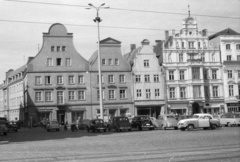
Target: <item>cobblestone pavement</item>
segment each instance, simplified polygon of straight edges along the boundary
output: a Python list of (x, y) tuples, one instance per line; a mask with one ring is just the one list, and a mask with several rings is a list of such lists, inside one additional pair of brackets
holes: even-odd
[(169, 130), (159, 130), (151, 131), (145, 130), (141, 131), (121, 132), (111, 132), (89, 133), (85, 130), (74, 132), (69, 131), (49, 132), (42, 128), (35, 128), (31, 129), (25, 128), (20, 129), (18, 133), (10, 133), (6, 136), (0, 135), (0, 141), (8, 141), (10, 143), (0, 144), (0, 162), (3, 161), (15, 162), (24, 161), (28, 162), (37, 161), (82, 161), (90, 162), (95, 161), (99, 162), (116, 161), (146, 161), (181, 162), (190, 161), (188, 162), (199, 161), (235, 162), (240, 162), (240, 127), (224, 127), (216, 130), (199, 130), (191, 131)]

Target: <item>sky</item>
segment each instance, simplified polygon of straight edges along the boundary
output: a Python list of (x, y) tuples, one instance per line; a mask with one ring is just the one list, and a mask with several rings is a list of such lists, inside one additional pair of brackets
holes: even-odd
[(155, 40), (165, 40), (165, 30), (171, 31), (175, 29), (177, 33), (182, 27), (182, 20), (188, 16), (188, 5), (189, 5), (191, 16), (197, 19), (199, 30), (207, 29), (210, 35), (227, 28), (230, 28), (240, 33), (240, 0), (67, 0), (0, 0), (0, 85), (5, 78), (5, 73), (10, 69), (15, 70), (24, 65), (29, 57), (35, 57), (42, 45), (42, 34), (48, 32), (49, 27), (55, 23), (60, 23), (64, 25), (69, 33), (73, 33), (73, 41), (76, 49), (87, 61), (97, 49), (97, 24), (92, 21), (96, 16), (96, 9), (87, 10), (86, 8), (90, 2), (95, 6), (99, 6), (103, 3), (111, 8), (99, 10), (99, 15), (103, 21), (100, 24), (100, 40), (110, 37), (121, 42), (122, 55), (130, 52), (130, 45), (135, 43), (138, 48), (143, 39), (148, 39), (153, 47), (156, 43)]

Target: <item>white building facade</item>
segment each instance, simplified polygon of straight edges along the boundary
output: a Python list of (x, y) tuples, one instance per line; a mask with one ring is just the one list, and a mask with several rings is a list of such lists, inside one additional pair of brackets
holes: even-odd
[(212, 46), (220, 48), (221, 52), (221, 56), (222, 60), (221, 61), (223, 65), (223, 75), (224, 91), (225, 105), (224, 103), (225, 112), (240, 112), (240, 34), (229, 28), (212, 35), (209, 37), (209, 41), (212, 45)]
[(175, 29), (170, 37), (167, 30), (165, 33), (166, 35), (166, 41), (163, 47), (163, 65), (165, 69), (166, 87), (167, 96), (166, 99), (168, 111), (177, 114), (191, 114), (203, 112), (214, 113), (220, 113), (224, 101), (222, 75), (222, 67), (219, 49), (210, 47), (208, 43), (208, 37), (206, 29), (199, 31), (197, 21), (189, 15), (187, 18), (182, 21), (182, 28), (179, 33), (175, 34)]

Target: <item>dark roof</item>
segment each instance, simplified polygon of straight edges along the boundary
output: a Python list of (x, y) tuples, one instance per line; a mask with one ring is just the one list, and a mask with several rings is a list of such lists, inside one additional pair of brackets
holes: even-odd
[(212, 35), (208, 37), (209, 39), (210, 40), (216, 37), (223, 35), (240, 35), (240, 34), (233, 30), (229, 28), (228, 28), (224, 30), (223, 30)]

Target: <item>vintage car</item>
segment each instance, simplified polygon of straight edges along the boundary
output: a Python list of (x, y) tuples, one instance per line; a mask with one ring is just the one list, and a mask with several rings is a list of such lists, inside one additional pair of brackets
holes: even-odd
[(18, 132), (18, 126), (16, 122), (14, 121), (7, 121), (6, 125), (8, 129), (8, 132)]
[(114, 129), (117, 133), (119, 131), (126, 130), (131, 131), (131, 125), (129, 121), (128, 117), (119, 116), (117, 117), (113, 117), (111, 121), (108, 126), (108, 130), (110, 131)]
[(226, 113), (220, 116), (220, 124), (226, 126), (230, 127), (234, 125), (235, 126), (240, 126), (240, 114), (234, 113)]
[(60, 126), (58, 122), (59, 121), (54, 120), (52, 121), (47, 122), (46, 128), (48, 132), (52, 130), (59, 131), (60, 131)]
[(178, 128), (178, 124), (177, 126), (178, 121), (176, 119), (174, 115), (168, 114), (162, 114), (164, 115), (159, 115), (157, 120), (155, 121), (158, 123), (158, 127), (162, 128), (162, 130), (166, 130), (168, 128), (173, 128), (177, 130)]
[(158, 128), (159, 126), (156, 120), (158, 120), (154, 117), (150, 117), (150, 119), (154, 127), (154, 128)]
[(150, 130), (154, 130), (154, 126), (151, 120), (150, 121), (150, 117), (146, 115), (138, 115), (140, 116), (136, 116), (132, 118), (132, 122), (131, 124), (132, 128), (137, 128), (139, 130), (143, 130), (141, 129), (146, 128)]
[(105, 133), (107, 129), (107, 126), (102, 119), (92, 119), (87, 127), (87, 131), (90, 132), (90, 130), (93, 132), (98, 131), (99, 133), (102, 129)]
[(84, 119), (80, 120), (78, 124), (78, 128), (81, 130), (87, 129), (88, 124), (89, 126), (90, 120), (91, 119)]
[(190, 131), (197, 128), (210, 129), (208, 128), (215, 129), (220, 126), (220, 123), (218, 119), (214, 119), (212, 115), (208, 114), (194, 114), (191, 118), (187, 119), (180, 120), (178, 123), (178, 128), (182, 130), (182, 131), (186, 130), (186, 129)]
[(6, 121), (4, 120), (0, 120), (0, 134), (7, 135), (8, 130), (6, 125)]

